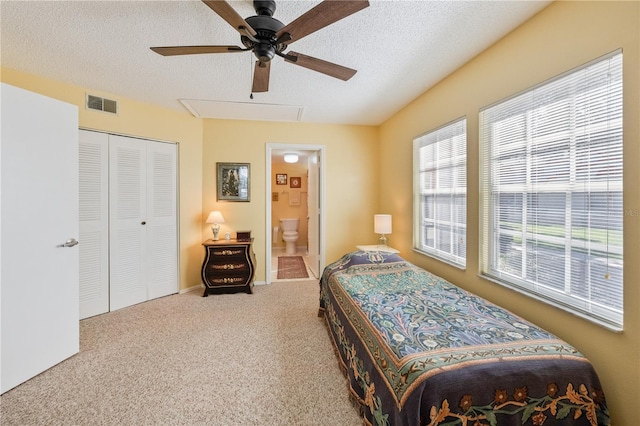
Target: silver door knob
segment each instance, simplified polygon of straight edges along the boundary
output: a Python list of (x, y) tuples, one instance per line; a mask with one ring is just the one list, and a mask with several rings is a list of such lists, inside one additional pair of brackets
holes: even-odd
[(57, 247), (73, 247), (79, 243), (76, 239), (72, 238), (70, 239), (69, 239), (63, 244), (58, 245)]

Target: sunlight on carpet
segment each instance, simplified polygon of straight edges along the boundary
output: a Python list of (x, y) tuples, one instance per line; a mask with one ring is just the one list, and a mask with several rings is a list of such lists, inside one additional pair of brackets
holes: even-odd
[(289, 279), (308, 278), (309, 276), (302, 256), (279, 256), (278, 259), (278, 266), (277, 279)]

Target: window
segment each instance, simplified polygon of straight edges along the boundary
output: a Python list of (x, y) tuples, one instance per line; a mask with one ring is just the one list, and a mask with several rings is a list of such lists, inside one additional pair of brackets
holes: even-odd
[(623, 142), (622, 113), (622, 53), (617, 51), (533, 89), (485, 109), (480, 114), (481, 196), (481, 273), (494, 280), (614, 329), (622, 329), (623, 309), (623, 253), (622, 150)]
[(466, 118), (463, 118), (419, 137), (414, 140), (414, 218), (414, 249), (463, 268), (466, 264)]

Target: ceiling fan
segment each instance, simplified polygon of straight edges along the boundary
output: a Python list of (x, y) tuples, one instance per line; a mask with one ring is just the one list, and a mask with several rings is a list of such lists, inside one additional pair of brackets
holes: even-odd
[(186, 46), (151, 47), (152, 51), (164, 56), (239, 52), (252, 51), (257, 59), (254, 70), (252, 92), (268, 92), (271, 60), (276, 56), (282, 57), (285, 61), (346, 81), (350, 79), (357, 71), (340, 65), (292, 51), (284, 52), (290, 44), (308, 35), (369, 6), (368, 0), (324, 0), (287, 25), (272, 17), (276, 9), (275, 0), (254, 0), (253, 5), (257, 15), (243, 19), (225, 0), (202, 0), (205, 4), (239, 32), (244, 47), (224, 45)]

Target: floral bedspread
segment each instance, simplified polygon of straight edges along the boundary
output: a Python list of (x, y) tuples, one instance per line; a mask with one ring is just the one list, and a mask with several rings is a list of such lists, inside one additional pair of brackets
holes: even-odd
[(533, 324), (406, 261), (395, 254), (357, 251), (349, 254), (325, 268), (320, 281), (320, 308), (324, 315), (342, 366), (349, 379), (352, 396), (361, 404), (365, 424), (384, 425), (609, 425), (609, 416), (600, 382), (590, 362), (572, 346)]

